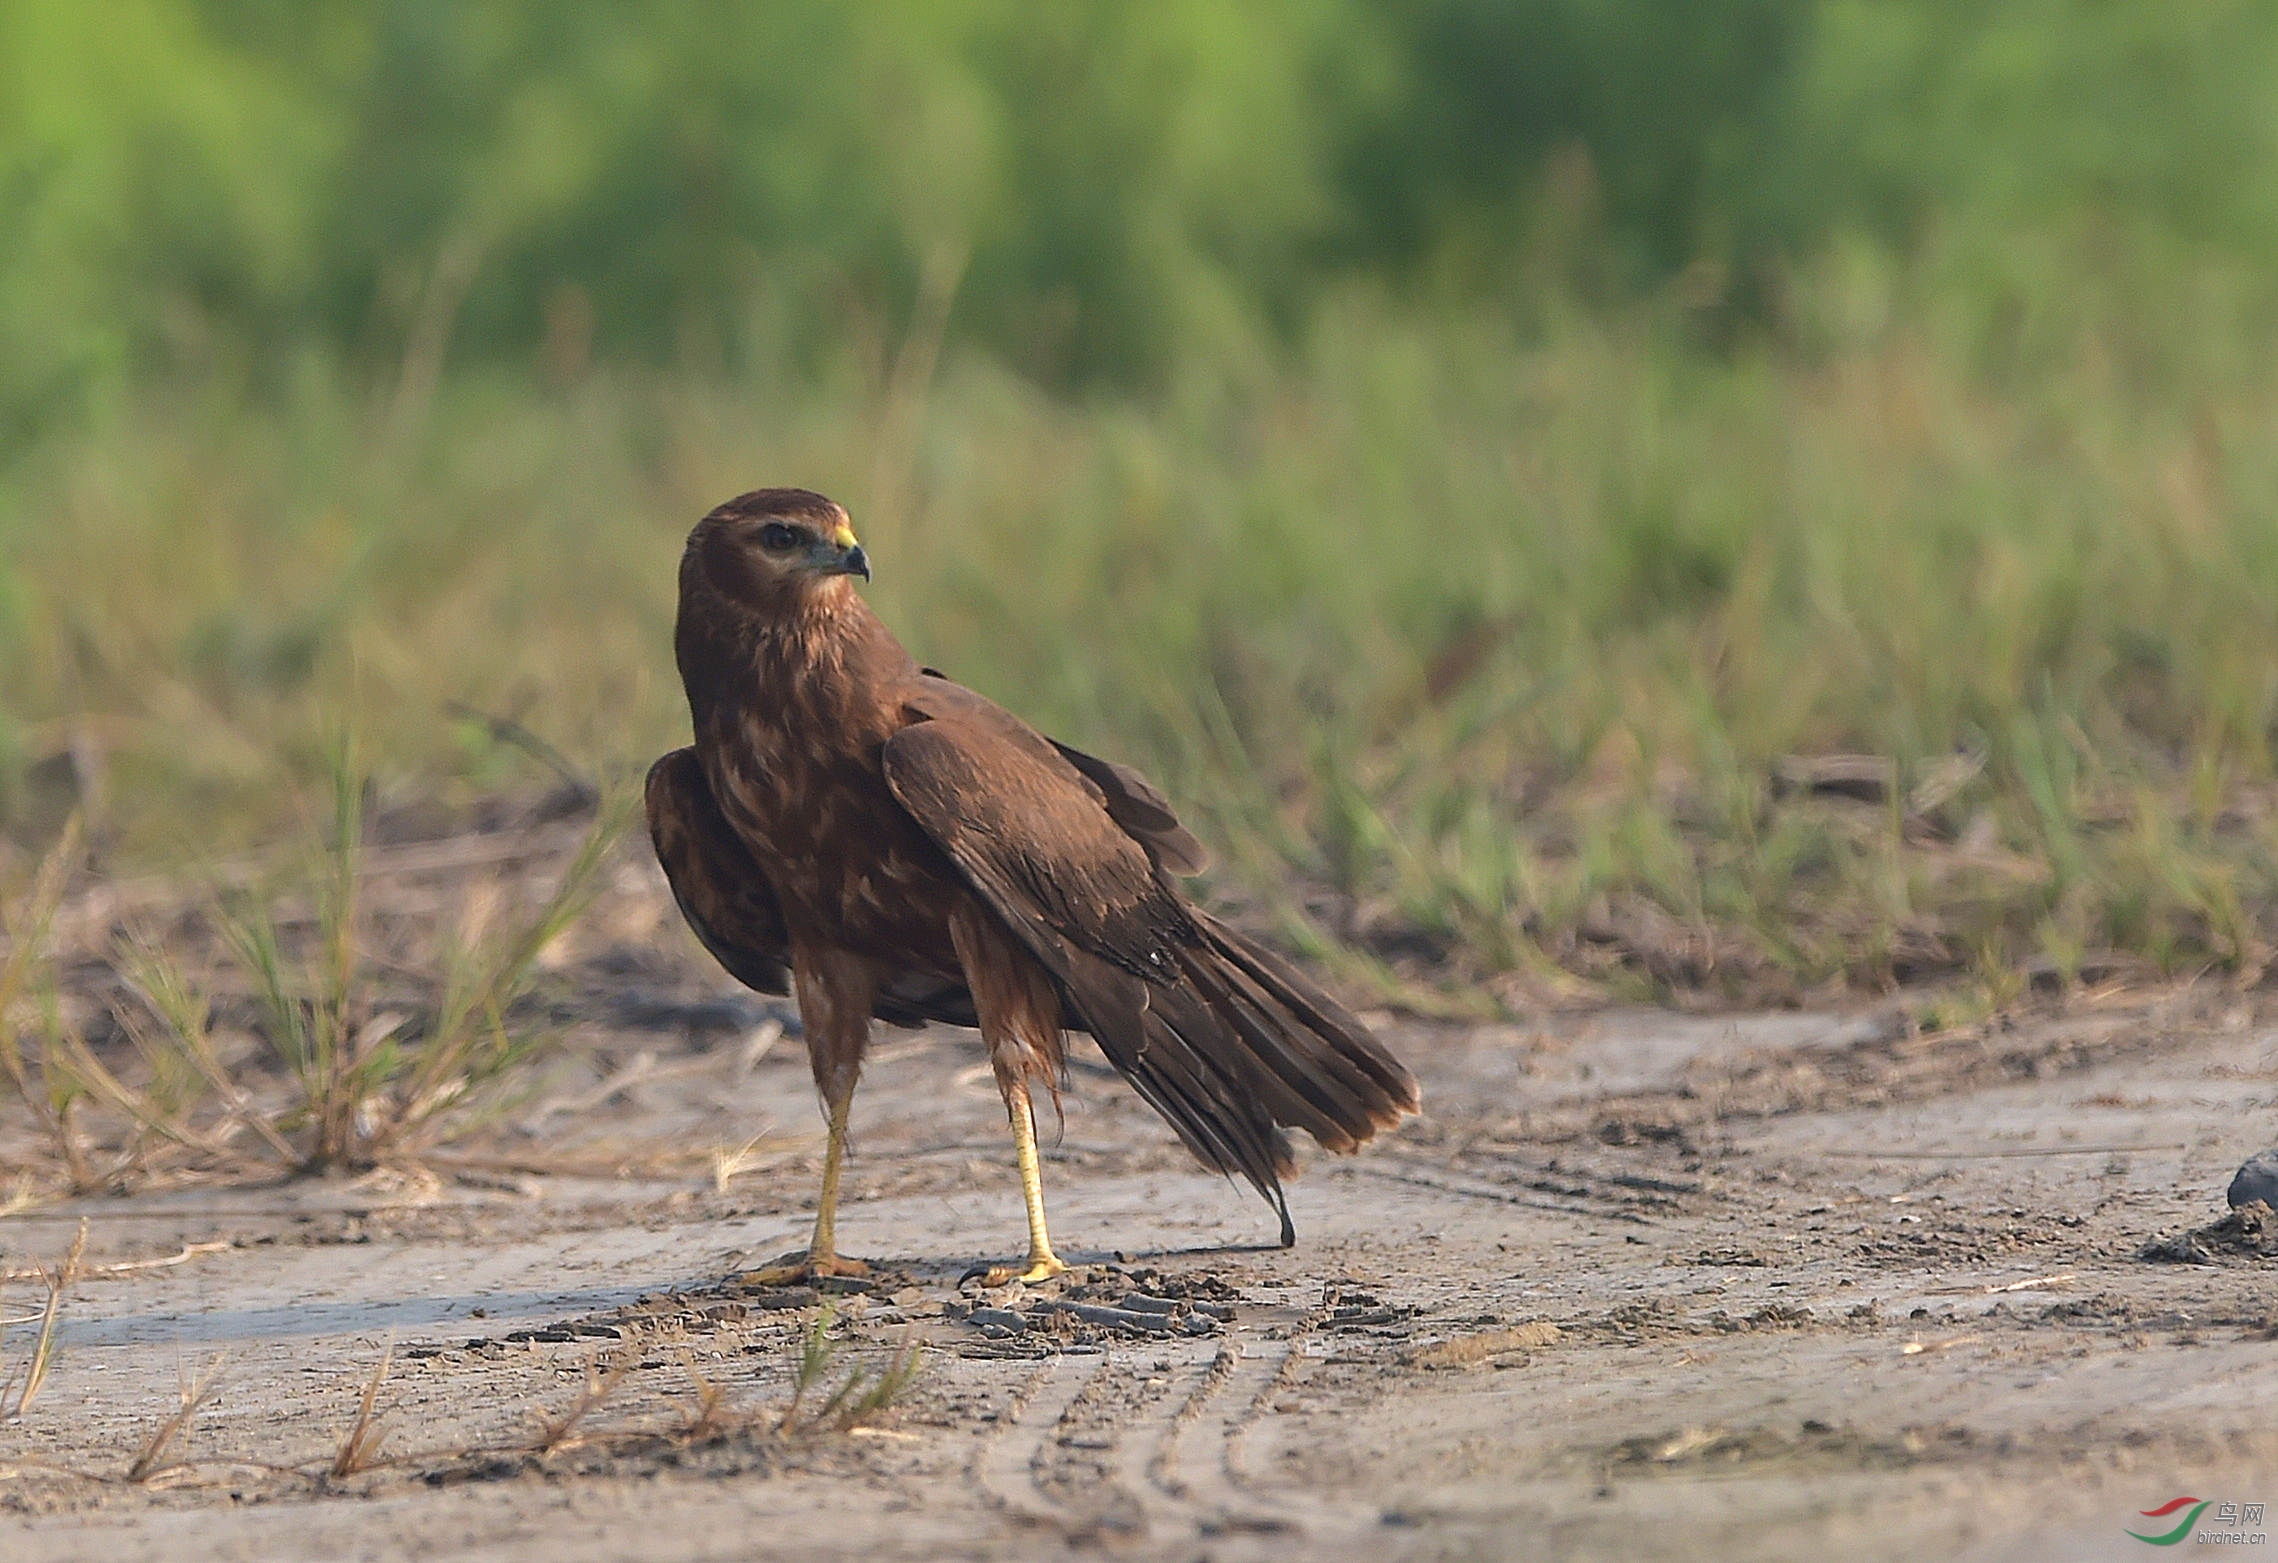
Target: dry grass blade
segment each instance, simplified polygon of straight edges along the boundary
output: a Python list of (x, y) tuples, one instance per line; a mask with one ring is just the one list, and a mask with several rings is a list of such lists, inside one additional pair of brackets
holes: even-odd
[(52, 1271), (40, 1266), (37, 1276), (46, 1283), (48, 1293), (32, 1355), (12, 1415), (21, 1418), (43, 1386), (53, 1363), (62, 1296), (65, 1290), (77, 1277), (88, 1236), (88, 1225), (83, 1217), (73, 1242), (62, 1262)]
[(578, 1399), (566, 1413), (545, 1423), (535, 1445), (537, 1453), (543, 1458), (582, 1442), (579, 1430), (587, 1418), (610, 1398), (622, 1384), (631, 1367), (630, 1355), (619, 1353), (604, 1365), (599, 1357), (589, 1362), (586, 1381)]
[(399, 1090), (403, 1105), (385, 1137), (420, 1140), (432, 1120), (478, 1084), (493, 1077), (527, 1054), (533, 1043), (513, 1037), (506, 1026), (506, 1009), (525, 987), (543, 950), (581, 914), (600, 888), (601, 873), (613, 847), (633, 818), (637, 797), (628, 789), (618, 789), (605, 798), (594, 822), (553, 891), (531, 918), (492, 948), (460, 963), (449, 975), (438, 1020)]
[(1972, 1284), (1931, 1288), (1927, 1295), (1995, 1295), (2062, 1286), (2077, 1280), (2077, 1276), (2070, 1271), (2001, 1283)]
[[(201, 1255), (227, 1251), (235, 1245), (229, 1239), (187, 1243), (174, 1254), (158, 1258), (120, 1262), (106, 1265), (78, 1266), (74, 1273), (76, 1279), (91, 1279), (123, 1276), (179, 1266)], [(45, 1267), (33, 1266), (0, 1272), (0, 1281), (37, 1280), (46, 1277)], [(82, 1243), (86, 1227), (86, 1217), (81, 1217)]]
[(254, 1107), (215, 1051), (210, 1032), (210, 1005), (154, 935), (138, 930), (114, 945), (114, 965), (126, 982), (164, 1027), (163, 1040), (128, 1009), (120, 1010), (120, 1019), (147, 1057), (166, 1051), (182, 1059), (228, 1109), (229, 1117), (217, 1137), (225, 1137), (228, 1123), (243, 1123), (257, 1135), (284, 1165), (297, 1165), (300, 1155), (263, 1112)]
[(147, 1483), (164, 1469), (162, 1462), (166, 1451), (210, 1396), (227, 1356), (218, 1352), (195, 1379), (183, 1382), (178, 1408), (157, 1427), (127, 1469), (126, 1480), (136, 1484)]
[(1976, 1333), (1964, 1333), (1933, 1341), (1909, 1340), (1901, 1346), (1901, 1356), (1915, 1356), (1942, 1351), (1982, 1341), (1986, 1337)]
[(392, 1364), (394, 1340), (391, 1335), (364, 1389), (355, 1421), (341, 1441), (328, 1473), (332, 1479), (341, 1479), (354, 1475), (372, 1465), (386, 1436), (386, 1428), (374, 1422), (374, 1412), (378, 1395)]
[(725, 1413), (726, 1387), (707, 1377), (684, 1352), (680, 1362), (695, 1391), (688, 1415), (679, 1430), (679, 1436), (693, 1442), (703, 1442), (719, 1436), (727, 1430), (729, 1423)]
[(733, 1148), (723, 1145), (715, 1148), (710, 1158), (714, 1192), (725, 1193), (732, 1179), (761, 1164), (764, 1159), (753, 1154), (768, 1138), (772, 1125)]
[(28, 1104), (38, 1107), (29, 1071), (10, 1015), (31, 987), (33, 976), (46, 952), (48, 934), (59, 907), (69, 870), (78, 855), (81, 836), (80, 820), (74, 815), (41, 863), (25, 907), (19, 916), (8, 917), (0, 907), (0, 931), (7, 935), (6, 954), (0, 957), (0, 1068)]

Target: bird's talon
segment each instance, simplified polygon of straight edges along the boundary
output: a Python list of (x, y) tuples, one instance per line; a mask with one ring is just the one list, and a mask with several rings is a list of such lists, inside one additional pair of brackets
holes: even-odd
[(1008, 1265), (983, 1268), (968, 1273), (966, 1279), (978, 1279), (985, 1290), (1016, 1282), (1034, 1284), (1065, 1273), (1069, 1267), (1055, 1256), (1048, 1254), (1040, 1257), (1032, 1257), (1024, 1269)]
[(832, 1277), (861, 1278), (869, 1276), (871, 1268), (862, 1260), (834, 1255), (810, 1255), (795, 1260), (783, 1262), (739, 1275), (735, 1280), (740, 1286), (761, 1288), (801, 1285)]

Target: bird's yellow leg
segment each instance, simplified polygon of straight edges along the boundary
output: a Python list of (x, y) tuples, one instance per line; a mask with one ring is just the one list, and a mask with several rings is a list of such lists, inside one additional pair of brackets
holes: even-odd
[(839, 1257), (835, 1245), (835, 1214), (838, 1200), (852, 1090), (829, 1105), (827, 1149), (815, 1226), (808, 1253), (803, 1260), (766, 1267), (741, 1277), (746, 1284), (765, 1286), (785, 1285), (826, 1276), (865, 1276), (870, 1272), (862, 1260)]
[(1024, 1195), (1029, 1232), (1029, 1251), (1025, 1268), (995, 1267), (984, 1274), (984, 1285), (1000, 1285), (1012, 1280), (1034, 1283), (1062, 1273), (1068, 1268), (1052, 1250), (1047, 1230), (1041, 1183), (1040, 1164), (1031, 1105), (1025, 1085), (1015, 1085), (1007, 1090), (1006, 1097)]

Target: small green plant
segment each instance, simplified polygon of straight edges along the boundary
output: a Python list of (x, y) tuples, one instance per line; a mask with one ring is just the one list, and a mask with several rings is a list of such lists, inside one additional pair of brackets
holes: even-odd
[(71, 1120), (86, 1084), (69, 1056), (68, 1035), (54, 989), (48, 947), (53, 925), (81, 845), (81, 822), (73, 816), (42, 861), (22, 904), (12, 911), (0, 904), (0, 933), (6, 934), (5, 954), (0, 956), (0, 1071), (55, 1152), (74, 1193), (99, 1186)]
[[(393, 971), (389, 1006), (365, 957), (363, 783), (344, 750), (335, 753), (329, 834), (311, 874), (236, 893), (209, 916), (220, 946), (252, 991), (262, 1052), (228, 1059), (215, 1034), (211, 1001), (170, 942), (145, 928), (119, 937), (109, 954), (127, 995), (110, 1009), (132, 1056), (89, 1046), (59, 998), (47, 948), (80, 838), (73, 825), (46, 857), (21, 905), (6, 917), (7, 944), (0, 956), (0, 1085), (10, 1088), (50, 1147), (65, 1192), (132, 1186), (172, 1171), (334, 1173), (410, 1159), (480, 1121), (547, 1033), (514, 1015), (543, 951), (586, 907), (631, 812), (630, 795), (611, 793), (567, 862), (524, 914), (499, 916), (462, 940), (439, 935), (427, 1006), (401, 1000), (406, 972)], [(298, 899), (312, 910), (302, 919), (279, 914)]]
[(923, 1366), (914, 1342), (904, 1342), (882, 1368), (875, 1370), (857, 1367), (812, 1419), (812, 1423), (843, 1431), (870, 1424), (897, 1406), (920, 1376)]
[[(219, 913), (221, 932), (252, 985), (263, 1016), (262, 1034), (298, 1089), (298, 1100), (265, 1135), (274, 1151), (291, 1134), (298, 1168), (320, 1173), (365, 1168), (430, 1143), (445, 1116), (465, 1111), (541, 1043), (542, 1036), (509, 1023), (509, 1008), (525, 989), (539, 956), (589, 902), (600, 870), (629, 817), (629, 797), (612, 794), (554, 887), (532, 914), (489, 938), (446, 948), (434, 1019), (415, 1043), (405, 1039), (406, 1018), (379, 1011), (366, 983), (359, 937), (363, 818), (361, 777), (344, 755), (333, 764), (332, 829), (314, 881), (315, 937), (300, 961), (288, 956), (278, 922), (266, 904), (243, 899)], [(201, 1079), (216, 1080), (201, 1007), (162, 955), (146, 944), (137, 963), (138, 986), (180, 1053)]]
[(838, 1351), (838, 1344), (830, 1338), (830, 1331), (835, 1322), (835, 1309), (826, 1303), (818, 1308), (801, 1343), (800, 1355), (794, 1371), (792, 1395), (779, 1424), (779, 1431), (788, 1433), (795, 1427), (805, 1398), (827, 1373)]
[(899, 1403), (923, 1370), (914, 1342), (905, 1342), (883, 1368), (852, 1367), (832, 1392), (810, 1413), (801, 1415), (809, 1395), (828, 1377), (842, 1347), (830, 1334), (836, 1322), (836, 1310), (826, 1303), (818, 1309), (802, 1342), (793, 1378), (793, 1392), (777, 1428), (783, 1434), (817, 1430), (844, 1431), (873, 1421)]

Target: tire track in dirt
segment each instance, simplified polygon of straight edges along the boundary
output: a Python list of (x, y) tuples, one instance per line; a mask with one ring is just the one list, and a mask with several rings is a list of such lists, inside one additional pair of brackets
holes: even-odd
[[(1179, 1441), (1194, 1409), (1205, 1400), (1219, 1377), (1218, 1367), (1235, 1349), (1228, 1345), (1211, 1354), (1191, 1353), (1174, 1364), (1168, 1386), (1149, 1406), (1150, 1413), (1136, 1417), (1118, 1429), (1113, 1470), (1115, 1484), (1136, 1503), (1142, 1532), (1155, 1539), (1192, 1533), (1201, 1527), (1186, 1488), (1176, 1475)], [(1176, 1407), (1167, 1416), (1159, 1413), (1164, 1406)]]
[(1376, 1514), (1316, 1493), (1282, 1489), (1260, 1478), (1245, 1447), (1301, 1363), (1310, 1318), (1283, 1339), (1230, 1340), (1205, 1349), (1112, 1351), (1088, 1369), (1070, 1354), (1045, 1360), (1016, 1391), (997, 1433), (974, 1456), (974, 1480), (991, 1504), (1016, 1525), (1050, 1529), (1071, 1540), (1118, 1536), (1157, 1545), (1206, 1539), (1217, 1544), (1216, 1557), (1248, 1556), (1245, 1539), (1282, 1556), (1294, 1542), (1312, 1552), (1375, 1525)]
[(1290, 1540), (1318, 1541), (1321, 1513), (1309, 1494), (1301, 1507), (1283, 1496), (1262, 1491), (1243, 1469), (1236, 1450), (1265, 1410), (1265, 1400), (1284, 1375), (1298, 1347), (1294, 1340), (1275, 1344), (1275, 1350), (1245, 1352), (1238, 1343), (1229, 1343), (1195, 1375), (1196, 1385), (1174, 1419), (1147, 1474), (1169, 1530), (1175, 1522), (1202, 1536), (1278, 1538), (1284, 1549)]
[(1082, 1372), (1070, 1356), (1060, 1355), (1047, 1359), (1030, 1377), (1007, 1408), (1000, 1431), (981, 1448), (974, 1462), (974, 1480), (990, 1502), (1018, 1524), (1052, 1528), (1070, 1534), (1091, 1529), (1091, 1522), (1045, 1490), (1038, 1480), (1038, 1469), (1062, 1423), (1082, 1392), (1109, 1368), (1104, 1357), (1090, 1375)]

